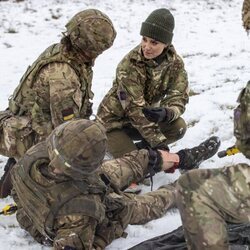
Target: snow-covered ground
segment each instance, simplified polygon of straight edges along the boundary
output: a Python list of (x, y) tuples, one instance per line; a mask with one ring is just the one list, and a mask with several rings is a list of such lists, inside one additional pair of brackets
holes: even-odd
[[(97, 59), (94, 69), (93, 90), (95, 94), (94, 103), (94, 113), (101, 100), (112, 84), (116, 66), (125, 54), (140, 42), (139, 32), (141, 23), (152, 10), (159, 8), (169, 8), (175, 17), (176, 23), (173, 42), (179, 54), (183, 57), (189, 77), (190, 88), (198, 94), (191, 97), (184, 116), (189, 128), (184, 138), (171, 146), (171, 151), (176, 151), (184, 147), (194, 146), (211, 135), (217, 135), (222, 139), (221, 150), (234, 144), (232, 115), (238, 93), (250, 78), (249, 60), (250, 56), (250, 39), (242, 28), (241, 17), (242, 0), (122, 0), (118, 1), (100, 0), (26, 0), (18, 3), (14, 1), (0, 1), (0, 111), (7, 107), (8, 99), (28, 65), (32, 63), (41, 52), (51, 44), (59, 41), (67, 21), (77, 12), (87, 8), (97, 8), (103, 11), (112, 19), (117, 31), (117, 37), (113, 47), (108, 50)], [(144, 240), (173, 230), (181, 224), (180, 218), (177, 212), (173, 213), (169, 212), (164, 217), (141, 226), (131, 226), (127, 227), (128, 238), (115, 240), (107, 249), (126, 249)], [(0, 249), (35, 249), (49, 249), (38, 244), (26, 233), (20, 229), (14, 215), (10, 216), (0, 216)], [(231, 157), (219, 158), (215, 156), (201, 165), (201, 168), (215, 168), (240, 162), (250, 162), (243, 155), (239, 154)], [(179, 173), (172, 174), (158, 174), (154, 180), (154, 189), (178, 178)], [(0, 175), (2, 175), (4, 166), (7, 158), (0, 156)], [(12, 202), (12, 198), (7, 198), (0, 201), (0, 208), (6, 204)], [(144, 192), (149, 191), (149, 187), (143, 187)]]

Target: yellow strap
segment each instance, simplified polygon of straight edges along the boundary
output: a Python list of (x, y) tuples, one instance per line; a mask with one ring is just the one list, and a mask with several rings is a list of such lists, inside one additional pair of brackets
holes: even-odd
[(74, 114), (71, 114), (63, 117), (64, 121), (66, 121), (70, 120), (74, 118)]
[(227, 155), (230, 156), (236, 154), (240, 152), (238, 148), (234, 147), (233, 148), (229, 148), (226, 152)]
[(9, 204), (5, 206), (2, 210), (0, 214), (6, 215), (10, 215), (16, 212), (17, 209), (17, 205), (15, 204)]

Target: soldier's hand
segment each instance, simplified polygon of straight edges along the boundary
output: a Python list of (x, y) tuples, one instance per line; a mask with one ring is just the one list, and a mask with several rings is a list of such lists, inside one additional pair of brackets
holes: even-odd
[(149, 121), (157, 123), (160, 122), (166, 122), (164, 121), (170, 122), (173, 118), (174, 114), (172, 110), (167, 108), (158, 107), (156, 108), (143, 108), (142, 111), (145, 116)]

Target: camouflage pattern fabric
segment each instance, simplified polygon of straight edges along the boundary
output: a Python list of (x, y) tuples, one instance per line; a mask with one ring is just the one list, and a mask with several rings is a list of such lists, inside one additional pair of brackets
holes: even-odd
[(235, 109), (234, 114), (234, 134), (237, 140), (236, 143), (237, 148), (248, 158), (250, 159), (250, 107), (250, 81), (249, 81), (246, 86), (241, 92), (237, 100), (239, 104), (237, 108)]
[(69, 36), (72, 44), (79, 52), (84, 54), (87, 52), (90, 57), (95, 58), (104, 51), (110, 47), (111, 47), (116, 36), (116, 32), (113, 26), (112, 22), (109, 17), (100, 11), (95, 9), (90, 9), (77, 13), (66, 25), (67, 33)]
[[(112, 45), (116, 35), (113, 25), (109, 17), (100, 11), (95, 9), (88, 9), (78, 13), (67, 23), (66, 27), (67, 31), (60, 44), (55, 44), (46, 49), (38, 58), (27, 70), (23, 76), (9, 101), (9, 110), (15, 115), (11, 119), (11, 127), (6, 120), (3, 129), (4, 138), (0, 138), (6, 145), (0, 147), (0, 153), (9, 157), (20, 158), (27, 149), (33, 145), (45, 139), (54, 128), (65, 121), (75, 118), (84, 118), (88, 119), (92, 113), (92, 104), (93, 94), (91, 90), (92, 80), (92, 67), (96, 57)], [(14, 133), (18, 138), (22, 138), (25, 142), (12, 139)], [(23, 127), (23, 120), (27, 121), (28, 127)]]
[(66, 122), (56, 127), (46, 140), (50, 161), (50, 165), (55, 168), (60, 169), (65, 175), (69, 176), (75, 180), (85, 178), (83, 177), (92, 173), (99, 167), (105, 156), (107, 139), (104, 127), (100, 124), (89, 120), (81, 119), (77, 119), (75, 120)]
[[(104, 162), (99, 171), (82, 181), (82, 185), (77, 185), (74, 180), (70, 187), (67, 183), (73, 181), (67, 177), (53, 174), (49, 165), (48, 153), (47, 158), (40, 152), (45, 152), (45, 143), (43, 142), (36, 145), (26, 152), (25, 156), (26, 162), (21, 166), (16, 166), (12, 172), (12, 177), (14, 180), (13, 198), (18, 205), (17, 218), (20, 226), (30, 233), (37, 241), (43, 244), (52, 243), (55, 249), (61, 249), (66, 245), (80, 249), (103, 249), (115, 239), (122, 236), (125, 236), (124, 231), (128, 224), (142, 224), (160, 217), (169, 209), (175, 205), (174, 189), (174, 185), (167, 185), (155, 191), (143, 195), (125, 194), (119, 190), (122, 189), (133, 181), (137, 181), (148, 172), (149, 155), (147, 150), (135, 151), (127, 155), (122, 158)], [(49, 223), (52, 234), (48, 234), (48, 228), (43, 223), (50, 210), (52, 210), (53, 217), (49, 217)], [(106, 176), (102, 183), (98, 183), (99, 176)], [(21, 192), (22, 188), (26, 185), (30, 186), (25, 192)], [(41, 197), (46, 201), (39, 206)], [(65, 204), (57, 199), (65, 198)], [(75, 186), (77, 191), (71, 193)], [(59, 207), (51, 204), (61, 204)], [(104, 207), (107, 212), (101, 212)], [(84, 186), (87, 181), (90, 185)], [(106, 189), (100, 188), (104, 185)], [(67, 197), (71, 198), (67, 202)]]
[(164, 53), (159, 64), (153, 60), (145, 60), (142, 55), (140, 46), (138, 46), (127, 54), (119, 64), (117, 68), (116, 75), (113, 86), (102, 101), (98, 109), (97, 116), (97, 120), (101, 122), (109, 132), (114, 129), (120, 129), (126, 125), (130, 124), (137, 129), (144, 139), (153, 147), (165, 142), (166, 138), (159, 128), (159, 125), (148, 121), (142, 113), (142, 107), (157, 107), (159, 106), (168, 108), (172, 110), (174, 114), (173, 118), (170, 122), (178, 119), (185, 110), (185, 106), (188, 101), (188, 83), (187, 76), (182, 59), (177, 55), (172, 44)]
[(245, 0), (243, 1), (242, 12), (242, 16), (243, 26), (248, 33), (250, 29), (250, 0)]
[(180, 211), (184, 229), (188, 249), (193, 250), (207, 249), (212, 250), (225, 250), (229, 249), (228, 237), (226, 229), (226, 222), (237, 223), (244, 223), (250, 221), (250, 194), (249, 187), (250, 183), (249, 179), (250, 173), (250, 166), (246, 164), (237, 164), (237, 165), (220, 169), (209, 169), (193, 170), (184, 175), (179, 178), (177, 187), (178, 191), (177, 200), (178, 207)]
[[(38, 142), (44, 140), (53, 129), (55, 127), (64, 122), (73, 118), (89, 118), (92, 112), (90, 100), (94, 97), (91, 90), (92, 76), (92, 69), (90, 64), (80, 64), (83, 59), (74, 52), (69, 52), (60, 44), (50, 46), (44, 53), (43, 52), (40, 56), (27, 71), (24, 75), (9, 102), (9, 109), (12, 111), (13, 117), (4, 121), (3, 128), (4, 140), (6, 145), (5, 152), (0, 152), (1, 154), (16, 158), (20, 158), (27, 149)], [(20, 133), (25, 134), (25, 138), (32, 144), (26, 145), (22, 145), (21, 141), (9, 143), (9, 138), (13, 138), (14, 133), (17, 137), (21, 137)], [(24, 126), (19, 120), (25, 120), (28, 126)], [(17, 147), (22, 148), (18, 153)]]
[[(186, 174), (181, 176), (178, 181), (177, 203), (180, 211), (188, 247), (191, 250), (207, 249), (220, 250), (224, 250), (228, 249), (228, 236), (226, 230), (226, 222), (237, 223), (250, 222), (250, 191), (249, 187), (250, 183), (250, 166), (246, 164), (236, 164), (238, 165), (222, 168), (224, 169), (198, 170), (191, 171)], [(250, 160), (250, 140), (249, 136), (250, 114), (250, 82), (248, 82), (246, 88), (243, 89), (238, 99), (240, 105), (235, 109), (234, 120), (235, 124), (234, 133), (237, 139), (237, 145), (245, 156)]]

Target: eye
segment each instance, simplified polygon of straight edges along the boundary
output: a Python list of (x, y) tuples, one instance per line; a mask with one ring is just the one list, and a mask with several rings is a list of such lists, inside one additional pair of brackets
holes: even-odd
[(145, 42), (147, 41), (147, 38), (146, 37), (142, 37), (142, 41)]
[(152, 39), (151, 44), (155, 46), (159, 44), (157, 41), (153, 40)]

